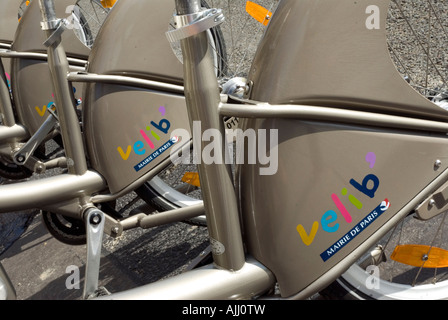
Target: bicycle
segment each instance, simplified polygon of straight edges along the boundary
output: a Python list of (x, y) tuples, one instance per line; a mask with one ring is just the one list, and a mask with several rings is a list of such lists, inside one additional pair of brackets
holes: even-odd
[[(350, 267), (400, 221), (411, 215), (427, 221), (443, 212), (446, 171), (443, 161), (443, 145), (447, 128), (445, 112), (429, 99), (418, 94), (396, 73), (384, 41), (385, 18), (379, 24), (379, 29), (366, 23), (376, 11), (387, 12), (389, 3), (365, 1), (335, 5), (325, 1), (295, 1), (283, 0), (280, 4), (270, 22), (251, 69), (246, 99), (229, 97), (241, 104), (221, 103), (216, 78), (211, 57), (204, 54), (208, 47), (206, 34), (202, 33), (181, 40), (184, 51), (185, 85), (190, 121), (200, 120), (203, 128), (222, 128), (222, 117), (231, 115), (249, 119), (241, 122), (241, 129), (279, 130), (278, 150), (281, 162), (275, 175), (258, 175), (264, 164), (241, 164), (237, 166), (237, 193), (225, 162), (208, 166), (199, 163), (200, 181), (210, 234), (214, 264), (165, 280), (104, 298), (205, 299), (244, 298), (274, 298), (295, 299), (306, 298), (323, 289), (348, 270), (341, 278), (356, 287), (356, 282), (347, 276), (355, 274)], [(223, 20), (218, 11), (195, 12), (200, 8), (197, 1), (180, 1), (176, 2), (178, 13), (196, 15), (177, 18), (183, 34), (191, 34)], [(414, 254), (403, 255), (402, 249), (398, 249), (395, 258), (410, 265), (413, 260), (438, 265), (430, 253), (435, 244), (430, 241), (424, 257)], [(356, 268), (375, 266), (383, 261), (384, 251), (379, 247), (370, 254), (373, 261), (362, 259)], [(412, 168), (404, 168), (395, 161), (386, 161), (394, 156), (406, 157)], [(347, 89), (342, 81), (333, 83), (331, 77), (343, 75), (354, 85)], [(297, 186), (285, 185), (285, 178), (307, 182)], [(377, 278), (362, 270), (360, 283)], [(283, 36), (284, 30), (295, 30), (301, 22), (304, 31)], [(386, 293), (373, 287), (368, 294), (381, 293), (380, 297), (387, 297)], [(396, 150), (385, 149), (386, 141), (393, 141)], [(405, 185), (406, 190), (396, 190), (396, 179)], [(323, 64), (336, 57), (346, 63)], [(302, 156), (291, 159), (285, 156), (289, 151)], [(418, 289), (406, 284), (408, 292), (418, 294)], [(353, 208), (367, 210), (358, 216), (352, 213)], [(303, 12), (311, 15), (315, 19), (300, 19)], [(310, 168), (320, 169), (323, 173), (315, 176)], [(333, 14), (330, 19), (321, 19), (328, 11)], [(364, 68), (371, 70), (368, 74), (356, 72)], [(220, 191), (216, 186), (216, 180), (224, 185)], [(425, 293), (436, 291), (423, 285)], [(413, 174), (412, 179), (395, 173)], [(319, 51), (325, 45), (334, 50)], [(379, 89), (386, 79), (387, 89)], [(343, 69), (349, 63), (357, 68)], [(272, 198), (273, 189), (281, 195)], [(350, 38), (343, 32), (351, 29)], [(351, 154), (337, 154), (341, 150)], [(275, 212), (282, 212), (281, 220)], [(319, 27), (312, 21), (321, 21)], [(297, 78), (303, 81), (297, 87)], [(357, 44), (369, 44), (366, 48)], [(297, 191), (291, 196), (291, 188)], [(379, 75), (372, 71), (382, 70)]]
[[(50, 162), (40, 150), (33, 160), (32, 156), (39, 145), (48, 140), (47, 134), (54, 137), (55, 133), (51, 133), (55, 124), (47, 111), (54, 103), (52, 97), (54, 93), (45, 63), (39, 63), (46, 60), (45, 48), (42, 35), (36, 33), (36, 23), (40, 17), (32, 14), (37, 10), (31, 9), (28, 18), (23, 19), (15, 38), (14, 33), (19, 21), (29, 5), (33, 7), (30, 1), (8, 1), (2, 13), (2, 48), (6, 49), (1, 52), (2, 60), (2, 91), (1, 100), (3, 119), (1, 142), (3, 146), (1, 166), (2, 176), (8, 179), (23, 179), (28, 177), (34, 172), (43, 172), (47, 169), (61, 164)], [(70, 31), (65, 32), (64, 43), (68, 43), (68, 54), (72, 70), (83, 70), (89, 53), (88, 46), (92, 46), (94, 19), (86, 16), (86, 1), (66, 1), (61, 4), (61, 13), (64, 7)], [(95, 13), (95, 23), (100, 25), (99, 19), (103, 19), (107, 12), (97, 1), (89, 2), (92, 7), (90, 11)], [(82, 93), (80, 87), (74, 98), (80, 105)], [(81, 40), (77, 42), (75, 35)], [(31, 141), (25, 142), (32, 136)], [(35, 134), (40, 129), (39, 135)], [(47, 122), (44, 128), (45, 119)]]
[[(90, 142), (80, 130), (78, 116), (73, 105), (74, 101), (71, 83), (67, 81), (68, 65), (68, 60), (65, 56), (65, 52), (60, 43), (62, 27), (61, 20), (55, 19), (53, 3), (39, 2), (42, 10), (44, 19), (42, 25), (47, 34), (48, 58), (51, 74), (51, 79), (55, 88), (55, 100), (58, 112), (49, 116), (58, 118), (67, 160), (67, 172), (50, 178), (33, 181), (22, 182), (5, 186), (3, 195), (8, 199), (9, 209), (3, 208), (4, 212), (11, 210), (19, 210), (30, 207), (39, 207), (49, 214), (43, 215), (52, 218), (47, 225), (51, 233), (61, 241), (72, 244), (78, 244), (86, 239), (86, 231), (82, 229), (84, 219), (90, 221), (88, 217), (83, 215), (88, 211), (96, 216), (95, 209), (99, 204), (108, 214), (101, 216), (102, 224), (106, 220), (106, 233), (116, 237), (120, 235), (124, 230), (139, 227), (147, 228), (154, 222), (142, 218), (141, 214), (125, 220), (124, 217), (118, 216), (103, 206), (113, 202), (120, 197), (139, 187), (151, 178), (152, 172), (145, 172), (141, 170), (138, 177), (133, 180), (123, 180), (128, 177), (107, 177), (108, 183), (96, 171), (92, 171), (92, 167), (85, 156), (83, 139), (87, 139), (86, 145)], [(21, 29), (18, 34), (25, 32), (25, 26), (33, 24), (38, 12), (37, 2), (32, 2), (22, 18), (21, 23)], [(195, 217), (201, 210), (201, 206), (195, 206), (169, 216), (168, 220), (177, 221), (182, 219)], [(154, 82), (130, 77), (118, 77), (119, 82), (128, 85), (135, 83), (137, 87), (154, 88)], [(56, 220), (55, 215), (63, 217), (72, 225), (68, 227)], [(172, 101), (183, 107), (182, 102), (183, 98), (178, 95), (173, 95)], [(180, 93), (178, 86), (168, 84), (165, 88)], [(33, 54), (27, 53), (20, 58), (36, 58)], [(89, 120), (83, 121), (83, 125), (89, 125)], [(92, 166), (103, 165), (100, 161)], [(19, 41), (15, 41), (13, 45), (18, 46)], [(100, 153), (93, 152), (93, 158)], [(23, 198), (23, 193), (31, 196)], [(27, 46), (33, 46), (33, 43), (26, 43)], [(165, 158), (163, 166), (168, 162)], [(145, 211), (139, 211), (146, 216)], [(118, 80), (113, 77), (112, 82)]]
[[(234, 234), (239, 232), (237, 201), (227, 189), (223, 192), (207, 182), (224, 181), (232, 191), (226, 169), (200, 168), (201, 185), (208, 218), (216, 222), (217, 231), (210, 228), (214, 262), (219, 268), (208, 267), (187, 275), (177, 277), (109, 297), (118, 298), (191, 299), (205, 297), (209, 298), (252, 297), (272, 292), (277, 280), (282, 298), (306, 298), (324, 288), (348, 269), (341, 280), (369, 297), (384, 298), (439, 298), (443, 296), (444, 281), (437, 285), (390, 284), (370, 273), (384, 261), (385, 250), (376, 245), (400, 220), (414, 216), (425, 222), (443, 213), (446, 202), (443, 197), (446, 175), (442, 161), (447, 115), (435, 102), (432, 96), (421, 96), (395, 71), (385, 40), (385, 18), (379, 22), (379, 29), (367, 24), (372, 13), (387, 11), (389, 3), (371, 2), (334, 4), (324, 1), (282, 1), (272, 19), (257, 53), (249, 78), (253, 82), (248, 95), (249, 105), (220, 104), (217, 88), (206, 86), (213, 77), (211, 70), (203, 64), (204, 36), (199, 34), (183, 40), (187, 95), (189, 110), (207, 127), (212, 119), (219, 128), (219, 117), (230, 115), (248, 118), (241, 128), (279, 129), (279, 150), (282, 167), (276, 176), (260, 176), (258, 170), (263, 166), (243, 164), (239, 169), (237, 182), (246, 249), (256, 262), (244, 258), (242, 241)], [(430, 252), (441, 252), (433, 245), (441, 232), (434, 232), (422, 250), (406, 253), (404, 249), (418, 248), (413, 242), (397, 247), (392, 259), (411, 266), (417, 261), (417, 274), (426, 263), (437, 269), (443, 265)], [(212, 273), (231, 278), (229, 270), (247, 271), (248, 265), (260, 267), (241, 282), (259, 283), (258, 291), (252, 287), (246, 291), (230, 280), (220, 282)], [(392, 152), (413, 163), (411, 169), (403, 168), (400, 163), (380, 159), (393, 159)], [(290, 191), (291, 185), (284, 186), (284, 177), (297, 181), (304, 181), (292, 196)], [(179, 13), (192, 13), (179, 9), (196, 8), (194, 1), (177, 1)], [(348, 88), (344, 82), (332, 83), (336, 75), (346, 75), (354, 78)], [(330, 61), (336, 51), (343, 63), (322, 66), (323, 62)], [(295, 30), (304, 21), (302, 32), (283, 37), (284, 30)], [(395, 189), (395, 179), (406, 181), (403, 193)], [(399, 150), (384, 149), (386, 139), (393, 140)], [(394, 174), (412, 169), (412, 183), (403, 175)], [(199, 29), (208, 17), (201, 16), (194, 27)], [(287, 151), (302, 156), (287, 161)], [(324, 172), (316, 176), (307, 168), (319, 168)], [(367, 208), (365, 213), (355, 216), (352, 211)], [(378, 96), (378, 90), (385, 79), (389, 81)], [(187, 291), (202, 285), (207, 287), (192, 293)], [(443, 225), (443, 217), (436, 222), (436, 231)], [(284, 65), (301, 76), (285, 71)], [(380, 290), (369, 280), (380, 282)], [(358, 68), (343, 69), (348, 63)], [(271, 196), (273, 189), (280, 194), (275, 198)], [(306, 19), (300, 15), (301, 11), (311, 16)], [(326, 46), (334, 50), (316, 51)], [(369, 256), (358, 261), (367, 250)], [(360, 74), (355, 71), (364, 69), (368, 72)], [(348, 41), (346, 30), (352, 30)], [(297, 79), (302, 79), (301, 86), (297, 86)], [(282, 219), (275, 213), (281, 211)], [(350, 157), (343, 156), (350, 151)]]
[[(30, 141), (21, 147), (19, 151), (15, 150), (13, 163), (4, 168), (3, 176), (13, 179), (22, 179), (27, 177), (33, 172), (42, 173), (54, 167), (66, 167), (65, 157), (56, 154), (57, 158), (44, 161), (46, 157), (32, 157), (33, 152), (39, 145), (48, 139), (47, 135), (50, 133), (50, 138), (57, 134), (57, 130), (52, 131), (57, 119), (52, 114), (47, 118), (48, 124), (41, 124), (45, 116), (52, 112), (48, 109), (54, 102), (44, 104), (42, 109), (38, 106), (34, 107), (38, 100), (45, 101), (50, 95), (48, 85), (51, 78), (44, 61), (47, 57), (42, 53), (43, 49), (41, 37), (36, 37), (36, 26), (40, 16), (36, 1), (30, 4), (27, 15), (21, 22), (21, 28), (17, 34), (14, 43), (14, 51), (4, 52), (5, 56), (17, 58), (13, 61), (14, 74), (12, 84), (16, 105), (14, 112), (18, 114), (21, 121), (30, 131), (36, 133)], [(46, 211), (43, 216), (47, 227), (54, 236), (65, 243), (76, 244), (83, 244), (85, 240), (85, 229), (78, 222), (64, 216), (54, 214), (54, 212)], [(64, 44), (69, 43), (67, 53), (71, 57), (68, 61), (76, 63), (79, 68), (71, 66), (71, 70), (85, 70), (81, 66), (87, 62), (78, 58), (87, 59), (87, 47), (79, 47), (79, 42), (75, 41), (74, 34), (70, 31)], [(146, 195), (152, 188), (144, 186), (137, 191), (142, 194), (146, 201), (153, 202), (152, 194)], [(120, 218), (120, 212), (116, 212), (105, 203), (106, 207), (115, 218)], [(71, 1), (61, 3), (59, 14), (62, 14), (62, 9), (67, 8)], [(77, 102), (82, 95), (82, 87), (77, 86)], [(82, 24), (84, 34), (90, 34), (89, 26)], [(34, 80), (38, 75), (42, 81), (38, 85), (34, 84)], [(6, 149), (5, 157), (9, 157), (10, 150)], [(84, 15), (80, 15), (79, 21), (85, 20)], [(11, 105), (8, 112), (14, 113)], [(11, 135), (14, 141), (19, 137)], [(71, 228), (66, 228), (67, 220)], [(32, 86), (34, 90), (24, 89)], [(133, 199), (129, 206), (137, 200)], [(29, 41), (30, 36), (34, 41)], [(31, 66), (35, 69), (30, 71)]]

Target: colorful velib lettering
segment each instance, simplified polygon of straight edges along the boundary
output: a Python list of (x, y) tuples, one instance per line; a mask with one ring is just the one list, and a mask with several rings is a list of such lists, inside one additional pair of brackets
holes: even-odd
[[(148, 122), (151, 124), (140, 130), (139, 131), (142, 140), (138, 140), (131, 145), (128, 145), (125, 151), (121, 146), (117, 147), (117, 151), (123, 160), (128, 160), (132, 152), (139, 156), (152, 152), (142, 161), (134, 166), (134, 170), (139, 171), (161, 154), (167, 150), (178, 141), (175, 139), (170, 139), (160, 147), (156, 148), (155, 142), (162, 140), (163, 137), (167, 135), (170, 129), (171, 125), (170, 121), (167, 119), (162, 119), (158, 122), (152, 121)], [(166, 113), (165, 107), (161, 106), (159, 110), (163, 117)]]
[[(52, 101), (50, 102), (46, 105), (42, 106), (42, 108), (38, 107), (40, 106), (35, 106), (35, 109), (39, 116), (42, 117), (45, 115), (47, 110), (49, 109), (54, 111), (56, 109), (54, 101), (54, 92), (52, 95), (51, 93)], [(78, 106), (82, 103), (82, 99), (80, 98), (78, 99), (76, 99), (76, 106)], [(76, 93), (76, 89), (77, 88), (73, 87), (73, 93)]]
[[(296, 229), (299, 234), (301, 239), (305, 245), (310, 246), (314, 241), (321, 225), (323, 232), (334, 233), (339, 230), (340, 224), (345, 222), (349, 224), (353, 221), (352, 215), (336, 193), (329, 195), (339, 214), (335, 210), (331, 209), (323, 213), (320, 221), (314, 221), (307, 232), (305, 228), (302, 224), (297, 225)], [(384, 212), (388, 209), (390, 205), (389, 201), (385, 199), (353, 228), (336, 242), (327, 250), (321, 254), (322, 259), (326, 261), (355, 237), (366, 228)], [(349, 182), (359, 193), (373, 199), (380, 184), (379, 178), (373, 174), (367, 174), (360, 183), (354, 179), (350, 179)], [(363, 204), (355, 195), (349, 194), (347, 188), (342, 188), (340, 194), (348, 197), (349, 202), (358, 210), (363, 209)], [(366, 156), (365, 160), (370, 164), (369, 168), (373, 168), (376, 160), (375, 153), (369, 152)]]
[(54, 109), (54, 102), (50, 102), (46, 105), (44, 105), (41, 109), (39, 106), (35, 106), (35, 109), (37, 113), (38, 113), (40, 117), (43, 117), (48, 109)]
[(11, 89), (11, 79), (10, 75), (6, 72), (5, 73), (6, 79), (8, 88), (9, 88), (10, 91)]

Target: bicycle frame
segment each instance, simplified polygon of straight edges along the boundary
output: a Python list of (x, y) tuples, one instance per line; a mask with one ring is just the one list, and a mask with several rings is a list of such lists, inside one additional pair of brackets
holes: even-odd
[[(3, 116), (3, 123), (0, 135), (1, 151), (4, 157), (10, 157), (18, 165), (24, 166), (33, 171), (40, 173), (52, 167), (59, 166), (65, 166), (65, 162), (60, 159), (51, 162), (33, 158), (31, 156), (38, 145), (57, 134), (55, 127), (58, 120), (47, 111), (54, 103), (53, 99), (54, 91), (47, 63), (46, 48), (43, 43), (45, 39), (42, 32), (38, 27), (41, 18), (37, 1), (31, 3), (21, 19), (21, 24), (17, 24), (17, 10), (20, 2), (14, 1), (7, 1), (5, 10), (1, 12), (4, 25), (2, 29), (1, 40), (6, 50), (0, 51), (2, 62), (0, 69), (2, 80), (0, 84), (0, 109)], [(78, 40), (72, 30), (68, 30), (64, 33), (63, 42), (68, 53), (71, 70), (83, 70), (90, 50)], [(76, 2), (69, 0), (59, 2), (58, 16), (66, 15), (63, 10)], [(79, 99), (82, 94), (82, 87), (78, 87), (76, 95)], [(5, 77), (5, 70), (7, 76), (13, 75), (7, 81)], [(9, 85), (11, 88), (13, 97), (11, 101)]]
[[(443, 199), (435, 206), (428, 206), (434, 194), (445, 194), (448, 174), (446, 144), (447, 114), (413, 92), (396, 73), (384, 45), (385, 17), (381, 19), (380, 29), (365, 29), (365, 9), (372, 4), (385, 11), (389, 2), (364, 0), (353, 3), (336, 3), (326, 0), (283, 0), (272, 18), (254, 61), (250, 76), (251, 89), (246, 106), (221, 103), (215, 77), (204, 32), (181, 40), (184, 57), (184, 86), (190, 123), (201, 120), (202, 129), (213, 128), (223, 132), (222, 117), (231, 115), (245, 118), (242, 129), (279, 130), (279, 146), (273, 148), (281, 160), (277, 173), (271, 176), (259, 176), (260, 165), (243, 164), (238, 167), (236, 193), (226, 164), (199, 165), (207, 218), (209, 226), (214, 264), (151, 284), (102, 298), (109, 299), (216, 299), (256, 298), (270, 292), (278, 280), (282, 298), (299, 299), (308, 297), (325, 287), (339, 276), (402, 218), (415, 210), (421, 219), (428, 219), (443, 211), (447, 204)], [(179, 15), (195, 14), (200, 8), (199, 1), (176, 0), (176, 8)], [(98, 174), (87, 171), (83, 175), (101, 183)], [(118, 82), (120, 78), (94, 76), (107, 82)], [(343, 87), (347, 81), (355, 85), (355, 90)], [(0, 203), (10, 203), (1, 191)], [(343, 75), (346, 82), (332, 80)], [(222, 190), (216, 188), (216, 181), (222, 182)], [(327, 64), (339, 58), (343, 63)], [(81, 194), (86, 202), (89, 192)], [(8, 209), (20, 205), (17, 200)], [(191, 19), (196, 25), (204, 21)], [(318, 29), (313, 21), (320, 21)], [(285, 181), (299, 181), (296, 185)], [(397, 183), (404, 186), (397, 191)], [(153, 174), (153, 169), (142, 177)], [(147, 80), (138, 80), (149, 86)], [(384, 147), (392, 142), (393, 148)]]
[[(239, 225), (218, 220), (235, 213), (216, 210), (218, 203), (230, 207), (239, 202), (247, 252), (246, 263), (260, 261), (268, 279), (274, 275), (279, 284), (282, 298), (298, 299), (309, 297), (332, 282), (400, 220), (414, 210), (420, 219), (429, 219), (446, 209), (447, 202), (442, 200), (436, 205), (429, 205), (433, 196), (444, 194), (447, 184), (446, 148), (447, 114), (412, 90), (396, 73), (385, 46), (385, 15), (381, 20), (380, 28), (373, 30), (365, 27), (367, 7), (374, 4), (383, 12), (387, 11), (389, 2), (365, 1), (345, 4), (322, 0), (299, 1), (283, 0), (272, 18), (255, 58), (250, 75), (251, 89), (247, 106), (220, 103), (216, 88), (211, 88), (211, 68), (204, 65), (206, 46), (203, 36), (196, 34), (182, 41), (187, 103), (191, 118), (199, 120), (204, 127), (220, 128), (218, 117), (231, 115), (245, 118), (242, 129), (268, 130), (280, 128), (278, 149), (281, 165), (276, 175), (259, 176), (260, 165), (240, 165), (237, 174), (237, 200), (229, 193), (217, 194), (215, 186), (207, 185), (207, 181), (226, 181), (226, 171), (218, 165), (200, 168), (207, 217), (220, 222), (211, 228), (211, 242), (223, 245), (214, 249), (214, 260), (222, 274), (234, 269), (242, 259), (238, 246), (216, 235), (229, 234), (239, 229)], [(177, 294), (197, 287), (206, 271), (196, 270), (192, 281), (187, 274), (105, 298), (172, 298), (193, 299), (199, 295)], [(178, 0), (177, 5), (178, 12), (191, 13), (198, 9), (198, 2)], [(230, 298), (224, 293), (233, 291), (220, 282), (208, 294), (213, 298)], [(265, 292), (272, 288), (272, 280), (261, 283)], [(343, 74), (345, 81), (332, 81)], [(296, 186), (284, 181), (299, 181)], [(385, 148), (391, 142), (396, 149)], [(340, 63), (327, 63), (341, 58)], [(234, 293), (242, 297), (236, 286)], [(349, 81), (353, 86), (344, 87)], [(396, 189), (397, 182), (403, 187)], [(407, 163), (406, 167), (397, 158)]]

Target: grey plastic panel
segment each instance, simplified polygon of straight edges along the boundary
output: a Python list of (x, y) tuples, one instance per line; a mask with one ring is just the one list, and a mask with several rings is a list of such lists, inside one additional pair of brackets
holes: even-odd
[[(251, 120), (242, 129), (278, 129), (279, 138), (278, 155), (278, 172), (274, 175), (259, 175), (259, 168), (264, 166), (247, 164), (239, 168), (238, 182), (241, 206), (249, 252), (271, 270), (278, 278), (283, 296), (288, 296), (298, 292), (317, 279), (349, 254), (409, 202), (424, 188), (446, 169), (448, 163), (447, 138), (443, 135), (419, 134), (415, 132), (390, 130), (378, 130), (356, 126), (292, 120)], [(438, 158), (444, 165), (438, 170), (434, 170), (434, 163)], [(380, 208), (384, 200), (391, 205), (383, 213)]]
[[(267, 101), (273, 104), (294, 103), (357, 109), (369, 111), (408, 115), (427, 119), (448, 120), (448, 112), (434, 104), (416, 92), (397, 72), (388, 52), (386, 41), (386, 19), (390, 1), (371, 0), (351, 1), (311, 0), (284, 0), (281, 1), (261, 43), (249, 76), (254, 83), (252, 98), (256, 100)], [(365, 10), (373, 4), (379, 8), (381, 22), (379, 29), (368, 29), (365, 24), (369, 16)]]
[[(190, 131), (184, 96), (133, 87), (108, 84), (88, 84), (83, 109), (88, 151), (93, 167), (105, 177), (112, 192), (117, 192), (146, 173), (152, 168), (166, 158), (174, 147), (170, 148), (146, 163), (140, 171), (133, 168), (152, 155), (169, 141), (172, 130), (182, 128)], [(105, 75), (118, 75), (181, 84), (183, 75), (183, 67), (174, 54), (165, 36), (169, 21), (174, 11), (174, 1), (118, 1), (113, 8), (98, 35), (89, 57), (88, 72)], [(167, 125), (166, 119), (171, 127), (166, 133), (160, 130), (150, 123)]]
[(0, 34), (0, 42), (12, 43), (15, 32), (18, 25), (18, 9), (22, 1), (23, 0), (6, 0), (8, 1), (3, 1), (2, 5), (2, 9), (0, 12), (0, 19), (1, 23)]
[[(177, 147), (170, 140), (172, 131), (180, 127), (189, 131), (189, 122), (184, 97), (130, 87), (104, 84), (89, 85), (88, 96), (83, 109), (84, 120), (88, 151), (92, 166), (96, 170), (107, 180), (111, 192), (118, 192), (143, 175), (156, 165), (169, 156), (171, 151)], [(141, 168), (137, 167), (141, 163)]]
[[(14, 58), (11, 64), (11, 83), (19, 122), (23, 124), (29, 130), (31, 134), (37, 130), (49, 114), (45, 109), (54, 103), (53, 97), (54, 91), (50, 74), (47, 62), (42, 60), (26, 59)], [(32, 1), (22, 18), (16, 33), (12, 49), (21, 52), (35, 52), (46, 53), (46, 48), (42, 43), (47, 39), (40, 27), (40, 23), (42, 19), (38, 1)], [(63, 38), (63, 44), (64, 48), (67, 52), (67, 56), (86, 60), (90, 50), (80, 42), (71, 29), (64, 31)], [(67, 6), (75, 4), (77, 0), (57, 0), (55, 3), (57, 16), (63, 18), (68, 15), (65, 11)], [(74, 98), (81, 99), (83, 86), (80, 84), (74, 84), (76, 92)]]
[(183, 74), (182, 65), (173, 52), (165, 34), (168, 29), (169, 22), (174, 12), (174, 1), (118, 1), (110, 13), (97, 37), (97, 44), (92, 49), (92, 54), (89, 61), (89, 71), (93, 73), (106, 74), (128, 75), (153, 80), (158, 80), (178, 84), (182, 84)]
[[(259, 175), (259, 165), (244, 165), (239, 168), (237, 178), (248, 251), (275, 273), (283, 296), (289, 296), (301, 291), (334, 267), (368, 239), (376, 231), (408, 204), (424, 197), (418, 193), (429, 185), (446, 170), (448, 156), (446, 135), (434, 132), (402, 131), (369, 126), (350, 125), (350, 119), (337, 123), (310, 121), (270, 119), (241, 121), (242, 129), (278, 129), (279, 138), (278, 155), (278, 172), (274, 175)], [(387, 51), (385, 22), (389, 1), (282, 0), (279, 5), (258, 50), (249, 77), (254, 82), (250, 98), (275, 104), (298, 104), (351, 109), (447, 122), (448, 113), (420, 95), (403, 80), (396, 70)], [(376, 4), (382, 13), (380, 28), (371, 30), (366, 27), (366, 7)], [(435, 171), (434, 164), (439, 159), (444, 166)]]

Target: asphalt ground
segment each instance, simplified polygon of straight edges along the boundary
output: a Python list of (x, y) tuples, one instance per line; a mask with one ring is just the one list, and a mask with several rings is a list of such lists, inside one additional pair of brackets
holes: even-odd
[[(111, 293), (118, 292), (129, 289), (180, 273), (188, 267), (189, 262), (207, 248), (208, 244), (206, 228), (180, 223), (175, 223), (145, 230), (137, 230), (125, 232), (120, 238), (114, 238), (104, 235), (99, 278), (99, 286), (103, 286)], [(17, 300), (77, 300), (83, 298), (84, 276), (87, 259), (87, 249), (85, 245), (77, 246), (66, 245), (55, 239), (47, 230), (43, 224), (40, 213), (36, 211), (29, 213), (29, 224), (21, 236), (13, 242), (11, 246), (0, 255), (0, 261), (7, 272), (16, 290)]]

